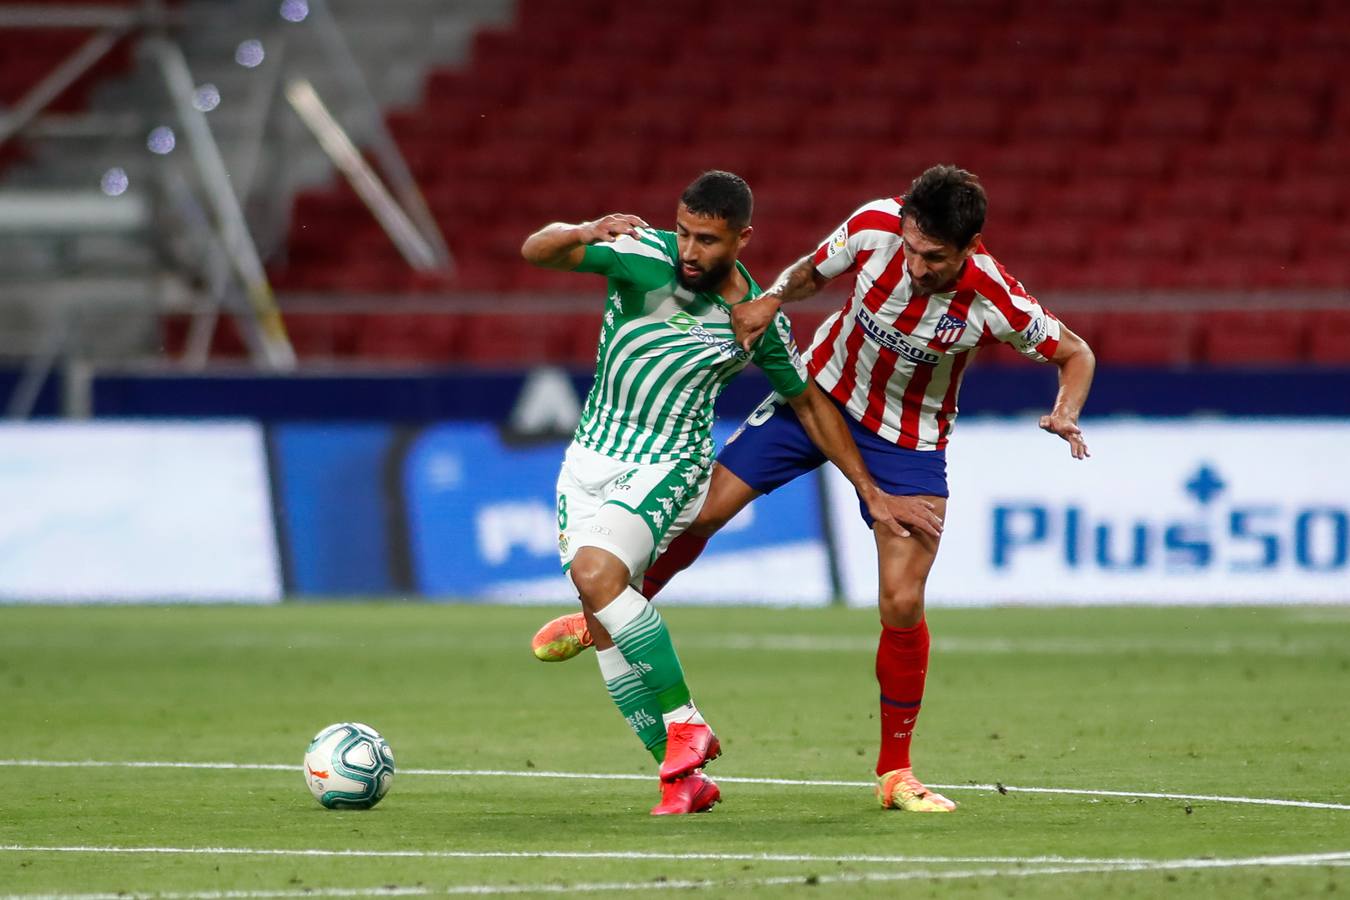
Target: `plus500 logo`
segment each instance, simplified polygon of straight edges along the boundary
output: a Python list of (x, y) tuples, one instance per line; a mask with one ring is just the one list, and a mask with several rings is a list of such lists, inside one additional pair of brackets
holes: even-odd
[(1325, 573), (1346, 570), (1350, 554), (1350, 514), (1346, 508), (1327, 506), (1285, 508), (1269, 505), (1235, 506), (1226, 510), (1207, 509), (1202, 516), (1174, 520), (1132, 519), (1092, 515), (1077, 505), (1056, 506), (1031, 502), (999, 504), (992, 513), (992, 565), (997, 569), (1010, 569), (1022, 555), (1056, 554), (1066, 567), (1124, 571), (1156, 568), (1258, 572), (1293, 566), (1304, 571)]

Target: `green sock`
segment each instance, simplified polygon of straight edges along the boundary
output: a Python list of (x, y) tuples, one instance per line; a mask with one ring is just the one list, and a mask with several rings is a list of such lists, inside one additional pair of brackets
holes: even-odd
[(666, 729), (661, 716), (663, 712), (656, 703), (655, 698), (632, 669), (604, 683), (613, 701), (626, 721), (646, 748), (655, 758), (658, 763), (664, 761), (666, 742)]
[[(662, 715), (690, 703), (690, 692), (686, 684), (683, 671), (669, 632), (657, 610), (633, 591), (641, 605), (641, 609), (625, 623), (610, 632), (616, 646), (645, 686), (652, 693)], [(609, 628), (602, 616), (621, 603), (617, 600), (601, 612), (601, 622)]]

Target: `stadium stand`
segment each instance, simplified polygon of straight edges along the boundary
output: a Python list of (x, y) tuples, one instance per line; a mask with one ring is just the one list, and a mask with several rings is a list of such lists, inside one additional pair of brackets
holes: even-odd
[[(899, 192), (928, 164), (953, 161), (982, 175), (992, 198), (985, 243), (1030, 290), (1096, 342), (1102, 361), (1126, 364), (1344, 364), (1344, 320), (1322, 309), (1342, 305), (1349, 284), (1350, 88), (1339, 75), (1350, 43), (1350, 14), (1339, 0), (1295, 0), (1274, 11), (1264, 1), (959, 0), (941, 23), (916, 22), (896, 0), (748, 0), (711, 10), (711, 5), (481, 0), (455, 22), (460, 43), (436, 49), (406, 27), (439, 23), (422, 0), (401, 0), (409, 19), (338, 3), (378, 83), (377, 58), (396, 59), (399, 87), (375, 90), (388, 124), (456, 258), (453, 272), (413, 272), (353, 193), (315, 155), (283, 193), (294, 197), (285, 234), (269, 251), (269, 270), (301, 359), (349, 358), (490, 364), (529, 358), (584, 365), (593, 354), (594, 315), (564, 301), (586, 292), (573, 276), (528, 268), (517, 257), (520, 240), (543, 222), (627, 210), (664, 223), (683, 184), (704, 167), (728, 168), (746, 176), (757, 193), (756, 237), (745, 259), (763, 282), (812, 246), (859, 202)], [(572, 321), (522, 349), (520, 331), (494, 322), (522, 300), (555, 296)], [(325, 296), (370, 296), (424, 311), (394, 323), (377, 314), (336, 312)], [(828, 302), (797, 313), (800, 340), (829, 308)], [(1195, 319), (1218, 308), (1202, 339)], [(433, 325), (427, 303), (456, 321)], [(5, 54), (4, 73), (27, 64)], [(225, 330), (216, 350), (237, 346)]]

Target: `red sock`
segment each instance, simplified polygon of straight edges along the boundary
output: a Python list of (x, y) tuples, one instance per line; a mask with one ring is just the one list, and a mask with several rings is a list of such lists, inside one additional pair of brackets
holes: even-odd
[(674, 539), (665, 551), (646, 571), (641, 592), (643, 596), (650, 600), (660, 592), (671, 578), (691, 565), (703, 551), (709, 538), (696, 535), (686, 531)]
[(880, 688), (881, 745), (876, 771), (878, 775), (910, 766), (910, 747), (914, 726), (920, 710), (929, 655), (930, 639), (925, 619), (916, 626), (902, 629), (884, 626), (880, 636), (876, 660), (876, 675)]

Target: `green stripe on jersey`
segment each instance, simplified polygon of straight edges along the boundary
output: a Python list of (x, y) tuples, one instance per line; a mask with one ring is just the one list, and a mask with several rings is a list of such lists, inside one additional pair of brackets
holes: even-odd
[[(636, 235), (587, 247), (579, 270), (608, 275), (608, 298), (598, 350), (596, 378), (587, 398), (575, 439), (585, 447), (623, 461), (648, 464), (688, 459), (706, 465), (713, 456), (712, 428), (714, 403), (727, 383), (752, 360), (762, 367), (779, 393), (793, 397), (806, 388), (806, 375), (787, 328), (770, 328), (751, 356), (737, 346), (730, 323), (730, 308), (720, 296), (681, 289), (676, 279), (677, 251), (674, 233), (642, 228)], [(754, 297), (761, 292), (745, 268), (739, 267)]]

